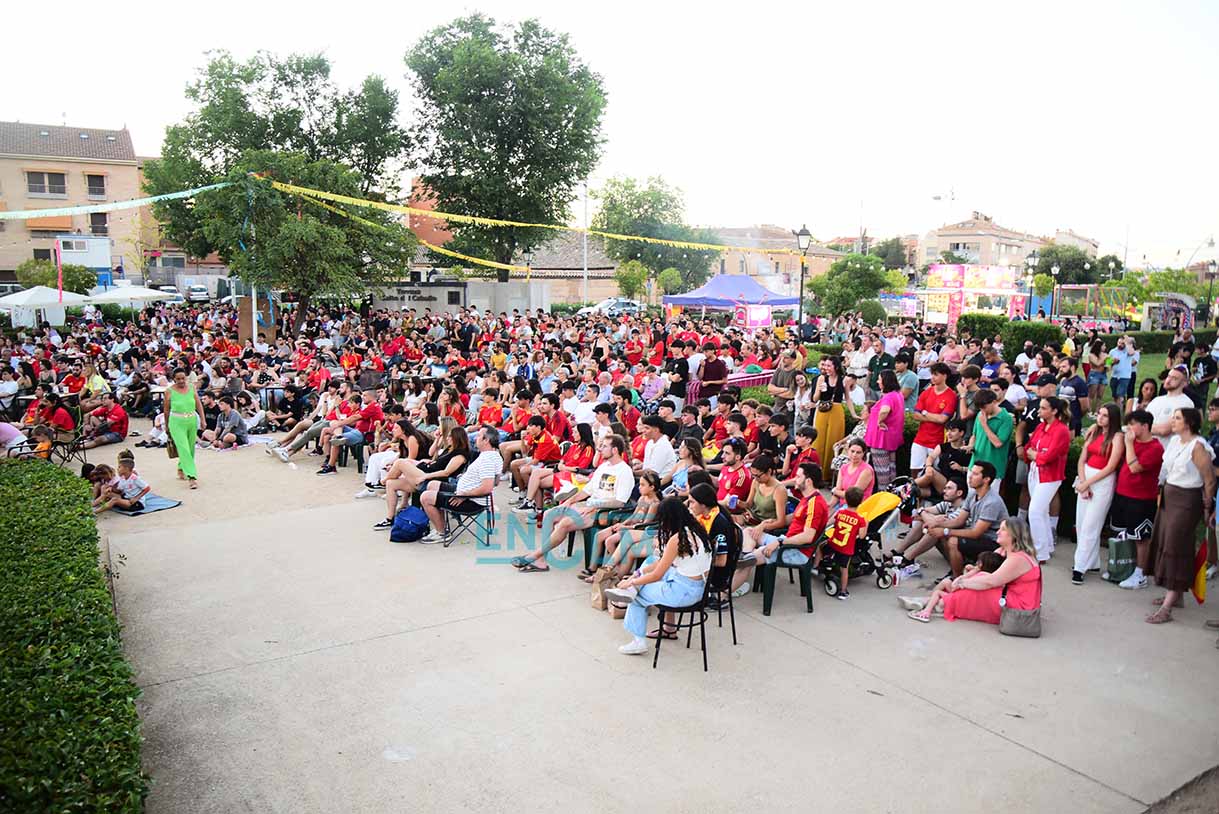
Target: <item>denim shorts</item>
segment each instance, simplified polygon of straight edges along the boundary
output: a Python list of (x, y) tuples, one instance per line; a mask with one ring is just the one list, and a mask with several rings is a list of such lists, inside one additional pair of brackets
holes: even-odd
[[(800, 566), (809, 562), (809, 556), (797, 549), (786, 549), (781, 552), (784, 565)], [(763, 534), (759, 544), (759, 548), (776, 543), (781, 543), (784, 538), (769, 534)], [(774, 563), (779, 558), (780, 550), (776, 549), (770, 556), (763, 558), (758, 559), (766, 564)]]
[(1107, 377), (1104, 371), (1093, 370), (1088, 373), (1087, 384), (1091, 386), (1097, 385), (1102, 386), (1107, 383)]
[(354, 427), (348, 426), (342, 428), (341, 438), (344, 444), (351, 446), (359, 445), (364, 443), (364, 434), (360, 432)]

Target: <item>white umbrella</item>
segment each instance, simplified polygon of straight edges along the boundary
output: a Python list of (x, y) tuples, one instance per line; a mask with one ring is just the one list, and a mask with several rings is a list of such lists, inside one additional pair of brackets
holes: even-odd
[(135, 302), (143, 302), (174, 299), (175, 295), (164, 291), (140, 286), (123, 286), (121, 287), (113, 287), (101, 293), (89, 295), (87, 302), (94, 304), (108, 304), (112, 303), (127, 304)]
[(0, 308), (9, 309), (21, 308), (30, 309), (39, 309), (76, 306), (84, 304), (87, 300), (85, 296), (65, 290), (60, 301), (60, 295), (57, 289), (44, 286), (34, 286), (34, 287), (13, 293), (0, 298)]

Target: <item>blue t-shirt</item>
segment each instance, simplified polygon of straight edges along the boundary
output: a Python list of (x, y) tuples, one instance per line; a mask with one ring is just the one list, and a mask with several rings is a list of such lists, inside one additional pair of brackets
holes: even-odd
[(1130, 354), (1126, 350), (1114, 348), (1108, 354), (1108, 358), (1115, 360), (1110, 372), (1113, 377), (1123, 379), (1132, 377), (1132, 359)]

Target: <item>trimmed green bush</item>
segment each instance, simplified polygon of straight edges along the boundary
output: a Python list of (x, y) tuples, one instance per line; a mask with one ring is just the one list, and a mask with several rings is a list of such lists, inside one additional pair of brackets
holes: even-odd
[[(1121, 336), (1129, 336), (1134, 339), (1139, 350), (1145, 353), (1166, 353), (1170, 350), (1175, 333), (1171, 331), (1134, 331), (1124, 334), (1101, 334), (1099, 338), (1103, 341), (1107, 350), (1115, 346), (1117, 338)], [(1216, 329), (1201, 329), (1194, 331), (1195, 344), (1213, 344), (1216, 339)]]
[(842, 344), (806, 344), (806, 348), (810, 351), (810, 355), (816, 354), (818, 359), (827, 356), (834, 356), (841, 355), (842, 351)]
[(1009, 321), (1006, 316), (977, 313), (969, 313), (960, 316), (957, 323), (957, 331), (959, 335), (967, 333), (972, 337), (978, 338), (983, 337), (992, 338), (1001, 333)]
[(887, 317), (887, 313), (881, 303), (877, 300), (863, 300), (858, 305), (858, 309), (865, 324), (870, 325), (880, 325), (885, 323)]
[(1001, 332), (1005, 356), (1009, 362), (1013, 362), (1022, 350), (1025, 341), (1031, 340), (1036, 348), (1040, 350), (1046, 343), (1053, 343), (1060, 349), (1064, 339), (1064, 334), (1060, 327), (1047, 322), (1029, 321), (1012, 321), (1005, 324)]
[(44, 462), (0, 460), (0, 503), (8, 508), (0, 533), (0, 728), (5, 746), (0, 752), (0, 805), (7, 810), (26, 812), (140, 812), (149, 787), (140, 765), (141, 738), (135, 700), (139, 693), (121, 649), (118, 624), (98, 558), (98, 539), (87, 482), (68, 471)]

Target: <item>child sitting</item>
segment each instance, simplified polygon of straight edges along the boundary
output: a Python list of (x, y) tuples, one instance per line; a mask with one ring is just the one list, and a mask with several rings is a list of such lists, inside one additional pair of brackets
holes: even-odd
[[(916, 621), (929, 622), (931, 613), (943, 613), (942, 602), (943, 596), (949, 592), (948, 588), (953, 584), (954, 580), (944, 578), (935, 588), (921, 609), (914, 609), (909, 611), (908, 616)], [(1001, 566), (1005, 558), (995, 551), (987, 551), (978, 555), (977, 565), (966, 565), (962, 576), (958, 580), (978, 571), (993, 573)]]
[(114, 468), (106, 464), (100, 464), (92, 467), (85, 476), (92, 485), (93, 508), (96, 510), (98, 506), (105, 502), (106, 495), (117, 486), (118, 480)]
[[(16, 457), (49, 460), (54, 438), (54, 430), (46, 425), (39, 425), (32, 430), (31, 437), (34, 446), (32, 450), (18, 453)], [(28, 450), (28, 447), (22, 447), (23, 450)]]
[(863, 490), (857, 487), (851, 487), (845, 491), (844, 498), (845, 505), (835, 514), (833, 529), (827, 534), (825, 542), (816, 551), (813, 567), (817, 571), (828, 547), (834, 564), (839, 567), (839, 591), (835, 597), (840, 600), (849, 599), (848, 584), (850, 559), (854, 553), (857, 537), (866, 531), (868, 523), (856, 510), (863, 500)]
[(150, 486), (135, 473), (133, 457), (119, 457), (117, 483), (104, 492), (101, 504), (95, 505), (95, 513), (100, 513), (116, 507), (137, 512), (143, 509), (142, 498), (150, 492)]

